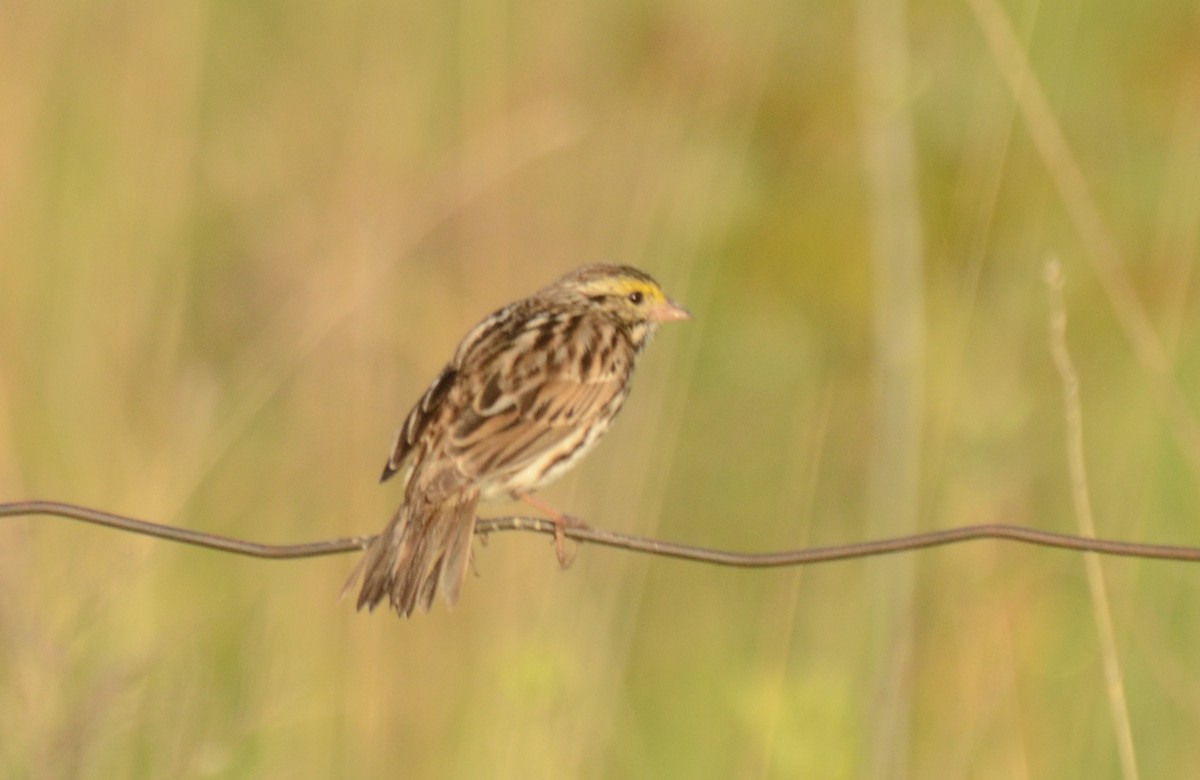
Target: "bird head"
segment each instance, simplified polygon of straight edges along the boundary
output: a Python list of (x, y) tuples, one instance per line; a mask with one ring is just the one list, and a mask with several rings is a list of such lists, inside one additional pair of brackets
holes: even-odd
[(585, 300), (592, 306), (602, 310), (615, 319), (629, 325), (644, 324), (655, 326), (660, 323), (690, 319), (691, 315), (686, 309), (666, 295), (659, 284), (647, 274), (631, 266), (601, 265), (589, 265), (568, 274), (553, 285), (569, 295)]

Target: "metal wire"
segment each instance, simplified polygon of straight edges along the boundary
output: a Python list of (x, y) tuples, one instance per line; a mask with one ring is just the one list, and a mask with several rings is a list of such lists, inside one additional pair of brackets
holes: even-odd
[[(1003, 524), (984, 524), (925, 532), (899, 537), (850, 544), (772, 552), (747, 553), (714, 549), (648, 538), (591, 527), (567, 527), (564, 534), (574, 541), (703, 563), (744, 568), (763, 568), (792, 566), (860, 558), (929, 548), (982, 539), (998, 539), (1038, 546), (1135, 558), (1180, 561), (1200, 561), (1200, 548), (1092, 538)], [(266, 559), (295, 559), (345, 553), (366, 549), (375, 536), (346, 537), (298, 544), (266, 544), (150, 522), (82, 506), (60, 502), (35, 500), (0, 504), (0, 517), (35, 516), (54, 516), (224, 552)], [(486, 538), (489, 534), (507, 531), (522, 531), (553, 535), (556, 527), (550, 519), (515, 516), (479, 519), (475, 533)]]

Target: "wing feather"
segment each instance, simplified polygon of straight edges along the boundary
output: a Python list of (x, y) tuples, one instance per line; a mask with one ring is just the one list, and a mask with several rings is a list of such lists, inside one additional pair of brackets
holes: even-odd
[(422, 436), (429, 427), (432, 421), (442, 413), (442, 407), (459, 373), (453, 365), (447, 365), (431, 384), (415, 407), (410, 412), (397, 434), (390, 456), (384, 467), (380, 480), (382, 483), (399, 470), (414, 451)]
[[(586, 422), (606, 408), (621, 403), (636, 350), (611, 332), (611, 327), (575, 312), (566, 313), (525, 310), (497, 314), (471, 332), (456, 353), (455, 358), (429, 389), (404, 424), (385, 474), (389, 475), (418, 449), (412, 487), (432, 502), (470, 486), (501, 485), (505, 479), (545, 459), (560, 448), (573, 449), (584, 439)], [(445, 424), (430, 424), (438, 416)]]
[[(487, 479), (518, 472), (581, 434), (580, 426), (611, 403), (623, 392), (630, 367), (628, 360), (581, 359), (595, 354), (602, 340), (600, 328), (578, 317), (559, 320), (542, 320), (540, 326), (520, 333), (515, 341), (527, 340), (531, 343), (500, 352), (479, 373), (489, 377), (476, 397), (469, 399), (442, 446), (460, 473), (474, 479)], [(556, 349), (547, 344), (548, 331), (564, 342)], [(541, 343), (541, 349), (523, 349)]]
[(520, 405), (513, 404), (492, 415), (481, 425), (472, 422), (458, 426), (447, 443), (447, 451), (462, 473), (469, 475), (499, 475), (518, 472), (579, 434), (581, 423), (610, 402), (620, 393), (625, 382), (620, 378), (591, 376), (585, 379), (570, 377), (541, 381), (533, 400)]

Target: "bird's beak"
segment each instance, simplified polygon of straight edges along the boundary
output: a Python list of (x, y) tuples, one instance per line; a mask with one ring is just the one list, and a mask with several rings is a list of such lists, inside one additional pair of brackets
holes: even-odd
[(693, 317), (690, 312), (678, 303), (668, 298), (655, 306), (649, 313), (648, 319), (654, 322), (665, 322), (689, 320)]

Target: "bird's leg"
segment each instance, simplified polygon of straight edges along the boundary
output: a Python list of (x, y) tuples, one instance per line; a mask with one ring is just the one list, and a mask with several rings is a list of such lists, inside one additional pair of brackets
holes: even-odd
[(572, 564), (575, 554), (573, 550), (568, 554), (565, 543), (565, 529), (570, 528), (588, 528), (585, 522), (565, 514), (528, 493), (517, 496), (523, 501), (549, 517), (555, 525), (554, 543), (557, 559), (563, 569), (567, 568)]

